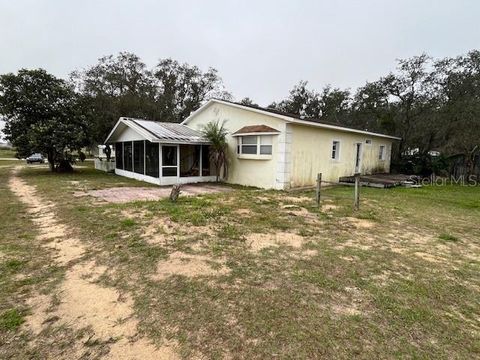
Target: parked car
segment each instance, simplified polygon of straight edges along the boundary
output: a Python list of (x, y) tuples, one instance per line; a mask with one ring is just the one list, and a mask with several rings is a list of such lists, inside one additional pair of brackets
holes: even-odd
[(26, 158), (26, 160), (27, 164), (38, 163), (44, 163), (45, 161), (44, 156), (38, 153), (35, 153)]

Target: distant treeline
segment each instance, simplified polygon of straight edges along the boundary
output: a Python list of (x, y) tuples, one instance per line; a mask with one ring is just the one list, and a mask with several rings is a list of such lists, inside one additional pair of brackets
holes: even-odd
[[(319, 91), (309, 88), (307, 81), (300, 81), (290, 92), (288, 97), (272, 103), (269, 107), (308, 118), (399, 136), (401, 140), (394, 149), (394, 165), (400, 171), (423, 173), (447, 171), (452, 165), (468, 174), (480, 171), (477, 167), (480, 148), (480, 52), (476, 50), (455, 58), (433, 59), (426, 55), (422, 55), (399, 61), (396, 70), (375, 81), (369, 82), (354, 91), (327, 86)], [(7, 120), (34, 115), (25, 111), (24, 104), (19, 113), (13, 94), (24, 84), (27, 93), (47, 80), (68, 89), (61, 92), (63, 97), (62, 103), (77, 104), (75, 112), (83, 114), (79, 125), (85, 134), (81, 141), (76, 141), (75, 145), (82, 143), (101, 144), (120, 116), (145, 118), (160, 121), (180, 122), (205, 101), (212, 97), (232, 100), (233, 96), (226, 90), (217, 71), (212, 68), (202, 72), (198, 67), (180, 63), (171, 59), (162, 59), (153, 68), (148, 68), (139, 57), (131, 53), (123, 52), (115, 56), (109, 56), (99, 59), (98, 63), (86, 69), (72, 73), (68, 80), (58, 79), (42, 70), (21, 70), (16, 74), (0, 75), (0, 114)], [(11, 126), (7, 125), (6, 132), (14, 144), (15, 136)], [(255, 106), (253, 99), (245, 98), (239, 102)], [(431, 157), (431, 151), (438, 151), (442, 155)], [(24, 130), (19, 125), (17, 134), (22, 134)], [(74, 97), (74, 101), (65, 101), (69, 97)], [(40, 90), (35, 96), (41, 96)]]

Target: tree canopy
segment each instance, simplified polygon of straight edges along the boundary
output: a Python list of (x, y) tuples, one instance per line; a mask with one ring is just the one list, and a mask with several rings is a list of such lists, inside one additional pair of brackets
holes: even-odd
[[(0, 77), (0, 115), (7, 121), (6, 134), (22, 156), (34, 151), (46, 153), (53, 168), (67, 158), (71, 151), (86, 145), (102, 143), (119, 117), (133, 117), (170, 122), (180, 122), (210, 98), (232, 99), (216, 70), (212, 68), (203, 71), (196, 66), (169, 59), (161, 59), (150, 69), (136, 54), (123, 52), (100, 58), (96, 64), (83, 70), (73, 72), (68, 82), (57, 78), (42, 70), (21, 70), (16, 74), (5, 74)], [(480, 156), (480, 51), (475, 50), (461, 56), (436, 60), (424, 54), (399, 61), (395, 70), (353, 91), (328, 85), (319, 90), (309, 87), (308, 81), (301, 81), (291, 89), (287, 97), (274, 102), (268, 107), (310, 119), (314, 119), (376, 132), (391, 134), (403, 138), (394, 150), (394, 164), (401, 164), (410, 153), (427, 154), (435, 149), (448, 157), (455, 156), (462, 157), (471, 173)], [(253, 99), (246, 97), (240, 103), (251, 106), (258, 106)]]
[(179, 122), (200, 106), (202, 102), (213, 97), (226, 98), (231, 97), (224, 89), (222, 81), (215, 69), (211, 68), (203, 73), (198, 67), (180, 63), (171, 59), (161, 59), (154, 68), (148, 69), (138, 56), (127, 52), (122, 52), (115, 56), (107, 56), (100, 59), (97, 64), (83, 71), (76, 71), (71, 74), (71, 79), (75, 86), (78, 93), (85, 98), (92, 108), (92, 116), (91, 120), (93, 131), (92, 135), (95, 142), (102, 143), (120, 116), (134, 117), (166, 122)]
[(86, 114), (88, 111), (79, 100), (72, 87), (63, 80), (50, 75), (44, 70), (28, 70), (22, 69), (16, 74), (11, 73), (0, 76), (0, 113), (8, 120), (4, 131), (7, 138), (15, 147), (19, 155), (27, 156), (34, 152), (45, 153), (52, 170), (66, 170), (71, 169), (72, 156), (71, 151), (80, 149), (88, 143), (88, 126)]

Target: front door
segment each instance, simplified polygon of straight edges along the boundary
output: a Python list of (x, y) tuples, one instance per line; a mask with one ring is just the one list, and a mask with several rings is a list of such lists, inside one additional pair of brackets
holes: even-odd
[(356, 146), (355, 155), (355, 173), (360, 173), (361, 171), (361, 160), (362, 154), (362, 143), (356, 143), (355, 146)]

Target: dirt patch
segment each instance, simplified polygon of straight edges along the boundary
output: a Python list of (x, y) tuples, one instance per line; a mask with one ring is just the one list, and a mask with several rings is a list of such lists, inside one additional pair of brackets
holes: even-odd
[(243, 208), (239, 209), (238, 209), (234, 211), (237, 214), (241, 216), (247, 216), (252, 215), (252, 211), (250, 209), (246, 209)]
[(372, 221), (366, 219), (362, 219), (351, 217), (346, 217), (345, 220), (345, 222), (354, 226), (355, 228), (360, 229), (370, 229), (374, 227), (375, 227), (375, 223)]
[(25, 317), (25, 322), (26, 326), (37, 336), (44, 328), (44, 324), (47, 320), (49, 316), (48, 312), (51, 302), (50, 296), (39, 294), (38, 294), (27, 299), (26, 305), (35, 310), (29, 315)]
[[(154, 187), (150, 188), (138, 187), (113, 187), (111, 188), (78, 192), (74, 192), (74, 196), (78, 197), (83, 196), (91, 196), (110, 203), (125, 203), (135, 201), (155, 201), (170, 197), (171, 187)], [(181, 192), (181, 196), (193, 196), (231, 191), (232, 189), (226, 186), (215, 184), (200, 184), (198, 185), (193, 184), (183, 186)]]
[(279, 196), (279, 200), (281, 200), (287, 202), (297, 203), (312, 202), (313, 200), (313, 199), (308, 197), (302, 196), (295, 197), (293, 196)]
[[(176, 359), (175, 345), (169, 344), (157, 348), (145, 339), (140, 337), (137, 331), (138, 321), (134, 318), (133, 309), (133, 302), (128, 294), (120, 294), (116, 289), (102, 286), (95, 282), (107, 271), (106, 267), (96, 265), (93, 261), (87, 262), (83, 261), (69, 268), (66, 272), (64, 280), (59, 286), (58, 293), (59, 305), (51, 310), (52, 298), (46, 295), (33, 296), (28, 300), (28, 304), (32, 309), (32, 314), (26, 317), (26, 324), (33, 333), (38, 334), (47, 326), (48, 319), (53, 318), (60, 323), (77, 330), (88, 328), (94, 333), (89, 340), (102, 343), (111, 343), (110, 352), (106, 357), (112, 359)], [(68, 238), (69, 229), (57, 221), (54, 212), (54, 204), (43, 200), (37, 195), (34, 187), (28, 185), (16, 175), (17, 167), (9, 181), (10, 188), (28, 207), (28, 211), (33, 214), (42, 213), (41, 217), (31, 217), (38, 226), (40, 233), (36, 240), (42, 242), (44, 246), (54, 250), (56, 255), (55, 261), (61, 265), (67, 266), (72, 260), (80, 260), (85, 250), (84, 246), (76, 239)], [(76, 353), (84, 346), (81, 338), (78, 343), (72, 344), (72, 351)]]
[(211, 258), (203, 255), (193, 255), (180, 252), (173, 252), (167, 260), (160, 261), (157, 266), (156, 274), (152, 278), (155, 280), (162, 280), (173, 275), (179, 275), (188, 277), (209, 276), (216, 276), (228, 274), (230, 270), (223, 264), (223, 261), (215, 261)]
[(211, 236), (215, 233), (214, 229), (209, 226), (197, 226), (178, 223), (174, 222), (168, 218), (153, 218), (155, 219), (150, 219), (141, 236), (143, 238), (150, 244), (155, 244), (166, 245), (174, 241), (179, 237), (190, 234), (203, 234)]
[(326, 212), (338, 209), (338, 206), (333, 204), (325, 204), (321, 206), (321, 208), (322, 212)]
[(363, 308), (366, 301), (362, 293), (358, 288), (354, 287), (345, 287), (346, 294), (340, 294), (334, 299), (334, 303), (331, 308), (334, 314), (341, 316), (349, 316), (362, 315), (366, 313)]
[(304, 238), (300, 235), (294, 233), (282, 232), (270, 234), (256, 233), (250, 234), (246, 236), (246, 241), (247, 243), (253, 251), (259, 251), (265, 248), (271, 247), (282, 246), (280, 245), (290, 246), (296, 248), (301, 248), (304, 242)]

